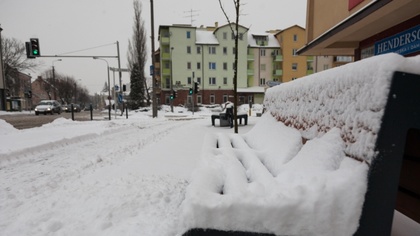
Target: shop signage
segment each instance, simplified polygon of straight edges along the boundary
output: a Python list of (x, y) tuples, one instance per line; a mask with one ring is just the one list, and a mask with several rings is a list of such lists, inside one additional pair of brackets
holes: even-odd
[(375, 55), (378, 55), (392, 52), (397, 53), (401, 55), (405, 55), (420, 51), (420, 24), (414, 27), (393, 36), (384, 39), (375, 43)]

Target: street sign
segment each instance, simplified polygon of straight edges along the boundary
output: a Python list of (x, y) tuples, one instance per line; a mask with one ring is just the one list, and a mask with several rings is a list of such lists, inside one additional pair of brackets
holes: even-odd
[(116, 71), (119, 72), (130, 72), (129, 69), (123, 68), (118, 68), (110, 67), (110, 70), (114, 72)]
[(150, 76), (153, 76), (154, 72), (154, 66), (152, 65), (150, 65)]

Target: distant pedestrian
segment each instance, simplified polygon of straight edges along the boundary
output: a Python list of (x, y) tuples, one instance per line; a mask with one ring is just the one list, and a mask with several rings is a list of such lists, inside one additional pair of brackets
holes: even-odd
[(230, 127), (233, 128), (233, 112), (234, 104), (231, 102), (229, 101), (225, 103), (225, 108), (224, 108), (226, 111), (226, 115), (228, 120), (230, 124)]

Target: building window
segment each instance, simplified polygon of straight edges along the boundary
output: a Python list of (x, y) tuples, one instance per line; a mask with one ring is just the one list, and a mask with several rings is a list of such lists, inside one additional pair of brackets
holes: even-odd
[(197, 69), (200, 70), (201, 70), (201, 63), (199, 62), (197, 62)]
[(267, 70), (266, 69), (266, 64), (261, 64), (260, 66), (260, 70), (263, 71)]
[(216, 63), (214, 62), (209, 62), (209, 70), (216, 70)]
[(297, 56), (297, 49), (292, 49), (292, 54), (293, 56)]
[(225, 77), (223, 79), (223, 84), (226, 85), (227, 85), (228, 81), (228, 79), (229, 78)]
[(200, 85), (201, 83), (201, 77), (197, 77), (197, 81)]
[(243, 33), (239, 33), (239, 40), (243, 40)]
[(166, 82), (165, 88), (170, 88), (170, 78), (169, 77), (165, 77), (165, 84)]
[(265, 78), (260, 78), (260, 84), (258, 85), (263, 86), (265, 85)]
[(216, 54), (216, 47), (212, 46), (210, 46), (209, 49), (209, 54)]
[(235, 55), (236, 53), (236, 49), (237, 48), (233, 47), (233, 53), (231, 54)]
[(209, 77), (209, 85), (216, 85), (216, 78), (214, 77)]
[(227, 55), (227, 47), (223, 47), (223, 54), (226, 55)]
[(190, 84), (188, 85), (192, 84), (192, 79), (193, 78), (189, 77), (187, 79), (187, 84)]
[(228, 70), (228, 67), (226, 62), (224, 62), (223, 65), (223, 70)]
[(292, 70), (295, 71), (297, 70), (298, 66), (298, 64), (296, 63), (292, 63)]
[(293, 36), (293, 40), (295, 43), (296, 41), (297, 43), (298, 37), (295, 33)]
[(189, 39), (191, 38), (191, 31), (187, 31), (186, 34), (186, 38)]
[(228, 95), (224, 94), (223, 97), (223, 103), (226, 103), (228, 100)]
[(196, 50), (197, 48), (197, 54), (201, 54), (201, 47), (197, 47)]
[(329, 65), (328, 64), (324, 64), (323, 69), (324, 70), (328, 70), (329, 69)]
[(227, 38), (227, 32), (223, 32), (223, 39), (226, 40)]
[(164, 64), (164, 68), (167, 69), (171, 68), (170, 67), (170, 63), (169, 62), (165, 62)]
[(211, 104), (215, 104), (215, 96), (216, 95), (212, 94), (210, 96), (210, 102)]
[(261, 49), (260, 52), (260, 56), (265, 56), (266, 54), (266, 50), (265, 49)]
[(189, 46), (187, 46), (187, 54), (191, 54), (191, 47)]
[(202, 104), (202, 96), (201, 95), (197, 95), (197, 102), (198, 104)]
[(191, 62), (187, 62), (187, 69), (190, 70), (191, 68)]
[(274, 56), (278, 56), (279, 55), (279, 51), (280, 50), (277, 49), (273, 50), (272, 55)]

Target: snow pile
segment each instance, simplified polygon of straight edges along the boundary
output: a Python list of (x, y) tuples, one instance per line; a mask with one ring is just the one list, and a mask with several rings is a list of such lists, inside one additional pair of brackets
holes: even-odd
[(302, 145), (300, 132), (277, 121), (266, 113), (252, 130), (244, 135), (228, 135), (220, 134), (208, 135), (205, 141), (209, 146), (203, 149), (201, 165), (193, 172), (182, 207), (183, 213), (183, 225), (184, 229), (199, 228), (210, 228), (222, 230), (232, 230), (289, 235), (352, 235), (357, 229), (366, 190), (368, 165), (346, 157), (343, 151), (344, 144), (339, 137), (339, 130), (335, 129)]
[(290, 83), (285, 83), (267, 90), (264, 103), (268, 112), (285, 124), (301, 131), (302, 136), (307, 140), (324, 134), (334, 127), (338, 127), (342, 138), (346, 144), (345, 153), (350, 156), (371, 163), (374, 156), (374, 147), (387, 99), (393, 72), (398, 71), (420, 74), (420, 56), (409, 58), (405, 58), (397, 54), (387, 54), (374, 57), (311, 75)]
[(205, 142), (208, 146), (202, 150), (200, 166), (193, 173), (182, 207), (184, 229), (200, 228), (270, 233), (281, 235), (352, 235), (357, 229), (367, 187), (367, 176), (369, 164), (374, 157), (374, 147), (389, 90), (391, 79), (395, 70), (420, 74), (420, 57), (406, 58), (391, 54), (372, 58), (313, 75), (269, 89), (266, 94), (265, 103), (267, 111), (253, 129), (244, 135), (211, 134), (207, 136)]

